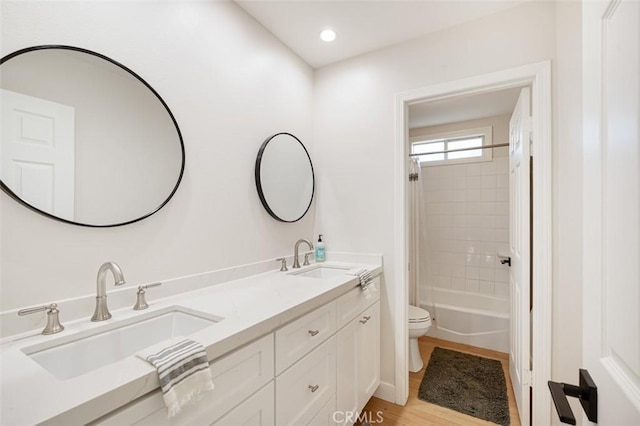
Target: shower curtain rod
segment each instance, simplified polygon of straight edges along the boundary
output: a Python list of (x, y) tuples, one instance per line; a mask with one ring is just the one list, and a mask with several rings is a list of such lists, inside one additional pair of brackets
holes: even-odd
[(448, 150), (434, 152), (422, 153), (409, 154), (410, 157), (426, 155), (439, 154), (457, 152), (472, 150), (483, 149), (490, 149), (502, 147), (508, 147), (510, 143), (504, 143), (500, 144), (486, 145), (479, 147), (464, 148)]

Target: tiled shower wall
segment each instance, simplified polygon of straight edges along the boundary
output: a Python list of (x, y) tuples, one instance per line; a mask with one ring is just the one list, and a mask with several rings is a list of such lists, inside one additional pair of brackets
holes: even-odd
[[(493, 150), (493, 161), (439, 166), (423, 166), (422, 171), (425, 218), (423, 217), (422, 226), (426, 226), (425, 240), (420, 243), (427, 250), (421, 254), (423, 276), (421, 284), (421, 303), (426, 304), (433, 303), (429, 299), (429, 286), (490, 296), (505, 299), (509, 298), (508, 267), (499, 263), (498, 251), (508, 253), (509, 231), (509, 185), (508, 152), (505, 147)], [(493, 144), (508, 142), (508, 115), (459, 124), (459, 129), (493, 125)], [(449, 125), (413, 130), (412, 135), (435, 133), (456, 129)]]

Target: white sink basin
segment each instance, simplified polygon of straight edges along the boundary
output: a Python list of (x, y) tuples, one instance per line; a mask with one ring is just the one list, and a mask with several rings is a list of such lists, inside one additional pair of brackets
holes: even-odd
[(39, 345), (22, 349), (28, 356), (57, 378), (64, 380), (79, 376), (99, 368), (116, 362), (133, 355), (142, 349), (173, 337), (187, 336), (219, 322), (222, 318), (177, 306), (164, 309), (117, 322), (92, 330), (67, 338), (62, 338), (46, 343), (46, 347)]
[(310, 269), (304, 271), (293, 273), (291, 274), (298, 276), (311, 278), (324, 279), (333, 277), (341, 275), (345, 275), (349, 268), (338, 267), (334, 266), (315, 266)]

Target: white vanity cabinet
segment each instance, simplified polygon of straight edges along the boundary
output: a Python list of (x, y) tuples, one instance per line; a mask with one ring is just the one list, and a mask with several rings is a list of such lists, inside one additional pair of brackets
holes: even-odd
[[(206, 393), (201, 401), (168, 420), (160, 389), (148, 394), (94, 422), (101, 425), (190, 426), (209, 425), (316, 426), (335, 425), (346, 417), (355, 418), (379, 385), (380, 355), (380, 324), (379, 291), (367, 299), (359, 286), (334, 300), (288, 323), (271, 333), (211, 362), (211, 370), (215, 387), (214, 391)], [(376, 281), (379, 289), (379, 277)]]

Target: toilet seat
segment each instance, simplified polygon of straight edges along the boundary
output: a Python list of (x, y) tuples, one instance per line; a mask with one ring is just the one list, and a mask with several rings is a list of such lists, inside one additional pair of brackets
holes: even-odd
[(410, 324), (430, 322), (431, 318), (429, 312), (421, 308), (411, 305), (409, 305), (408, 315)]

